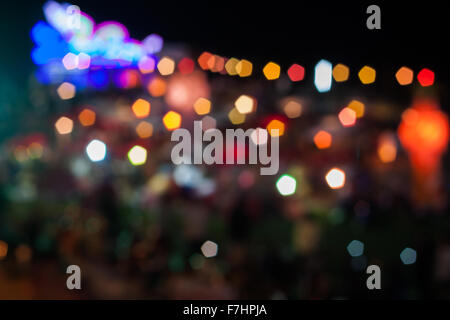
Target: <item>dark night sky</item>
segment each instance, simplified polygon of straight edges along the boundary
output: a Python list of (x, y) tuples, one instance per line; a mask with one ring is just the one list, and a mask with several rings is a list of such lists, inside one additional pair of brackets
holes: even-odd
[[(190, 45), (195, 55), (205, 50), (221, 55), (248, 59), (260, 66), (269, 60), (278, 61), (284, 69), (294, 62), (310, 66), (323, 58), (347, 64), (352, 68), (358, 68), (365, 64), (373, 65), (378, 70), (386, 69), (392, 78), (391, 71), (405, 64), (417, 71), (426, 66), (436, 71), (436, 79), (441, 85), (440, 90), (446, 92), (449, 81), (448, 62), (449, 52), (446, 48), (448, 27), (448, 15), (443, 1), (424, 1), (419, 4), (405, 1), (374, 2), (324, 1), (292, 1), (280, 0), (268, 2), (258, 1), (178, 1), (133, 0), (119, 1), (108, 1), (104, 0), (90, 1), (73, 1), (98, 22), (115, 20), (125, 24), (133, 38), (142, 39), (150, 33), (159, 33), (169, 42), (177, 42)], [(33, 25), (43, 19), (42, 6), (45, 1), (16, 1), (6, 2), (0, 12), (0, 34), (3, 41), (0, 62), (1, 83), (0, 88), (1, 101), (14, 105), (26, 104), (24, 83), (34, 68), (30, 56), (32, 45), (29, 33)], [(367, 30), (366, 25), (366, 7), (371, 4), (378, 4), (381, 8), (382, 30)], [(448, 95), (442, 99), (448, 102)]]
[[(311, 60), (315, 61), (321, 57), (358, 63), (397, 62), (407, 64), (442, 64), (446, 58), (448, 51), (444, 51), (448, 28), (446, 11), (443, 2), (427, 1), (419, 4), (403, 1), (392, 1), (384, 3), (368, 1), (357, 2), (341, 1), (292, 1), (280, 0), (268, 2), (258, 1), (174, 1), (135, 0), (119, 1), (84, 1), (73, 1), (97, 21), (114, 20), (121, 22), (128, 28), (132, 37), (140, 39), (153, 32), (163, 35), (166, 40), (187, 43), (199, 51), (207, 50), (227, 56), (247, 57), (257, 61), (271, 59), (288, 63), (294, 60)], [(10, 53), (26, 57), (30, 63), (29, 50), (32, 46), (28, 33), (32, 25), (39, 19), (43, 19), (41, 7), (44, 1), (17, 1), (2, 10), (2, 38), (8, 39)], [(367, 16), (366, 7), (373, 3), (379, 4), (382, 12), (382, 30), (368, 30), (365, 25)]]

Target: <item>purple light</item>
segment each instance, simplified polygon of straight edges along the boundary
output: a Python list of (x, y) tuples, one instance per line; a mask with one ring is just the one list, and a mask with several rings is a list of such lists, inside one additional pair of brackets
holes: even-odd
[(147, 53), (151, 54), (156, 53), (161, 51), (163, 46), (163, 38), (160, 36), (156, 34), (152, 34), (148, 36), (142, 41), (143, 46)]

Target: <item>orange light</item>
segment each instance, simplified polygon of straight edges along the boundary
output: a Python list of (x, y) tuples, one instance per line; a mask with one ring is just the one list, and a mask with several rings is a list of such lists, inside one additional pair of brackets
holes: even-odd
[(55, 127), (58, 133), (62, 135), (71, 133), (73, 129), (73, 121), (70, 119), (66, 117), (60, 117), (57, 121), (56, 120)]
[(294, 99), (290, 99), (288, 100), (287, 100), (283, 107), (283, 110), (287, 117), (293, 119), (291, 118), (296, 118), (300, 116), (302, 112), (302, 106), (300, 102)]
[(413, 81), (414, 74), (412, 70), (406, 67), (401, 67), (397, 72), (395, 76), (399, 84), (402, 85), (402, 86), (411, 84)]
[(204, 115), (209, 113), (211, 108), (211, 103), (208, 99), (202, 98), (198, 98), (194, 104), (194, 108), (195, 112), (199, 115)]
[(236, 66), (239, 62), (239, 60), (235, 58), (231, 58), (226, 62), (225, 67), (225, 68), (228, 74), (232, 76), (235, 75), (239, 74), (238, 73), (236, 69)]
[(175, 69), (175, 64), (174, 60), (168, 57), (163, 57), (158, 63), (157, 68), (161, 75), (165, 76), (169, 75), (173, 73)]
[(359, 118), (363, 117), (365, 112), (365, 107), (363, 103), (359, 101), (355, 100), (352, 100), (347, 107), (348, 108), (352, 109), (356, 113), (356, 117)]
[(0, 241), (0, 260), (4, 259), (6, 256), (8, 252), (8, 244), (5, 242), (1, 240)]
[(274, 80), (279, 78), (280, 74), (280, 66), (277, 64), (273, 62), (270, 62), (266, 64), (267, 65), (263, 68), (263, 72), (265, 76), (268, 80)]
[(253, 66), (251, 62), (247, 60), (243, 59), (237, 63), (235, 67), (236, 71), (240, 77), (247, 77), (251, 75), (252, 73)]
[(96, 113), (93, 111), (89, 109), (85, 109), (81, 111), (78, 117), (79, 121), (80, 121), (81, 125), (86, 126), (90, 126), (94, 124), (96, 119)]
[(418, 156), (431, 157), (439, 157), (447, 147), (449, 136), (449, 130), (448, 117), (433, 104), (425, 102), (418, 102), (412, 108), (408, 109), (402, 114), (402, 121), (398, 129), (398, 135), (403, 146), (410, 152)]
[(198, 61), (199, 66), (204, 70), (208, 70), (209, 68), (208, 62), (213, 55), (211, 53), (207, 52), (203, 52), (199, 57), (197, 61)]
[(209, 85), (205, 72), (197, 71), (187, 75), (176, 74), (172, 76), (167, 85), (167, 91), (165, 96), (165, 100), (169, 106), (175, 109), (187, 111), (188, 110), (192, 110), (192, 107), (199, 97), (208, 98), (210, 93)]
[(132, 106), (132, 110), (136, 117), (138, 118), (142, 118), (147, 117), (150, 113), (150, 109), (151, 107), (149, 102), (143, 99), (137, 99)]
[(339, 120), (344, 127), (349, 127), (355, 125), (357, 116), (355, 111), (351, 109), (346, 107), (347, 108), (342, 109), (338, 116)]
[(152, 136), (153, 132), (153, 125), (150, 123), (146, 121), (142, 121), (137, 125), (136, 130), (137, 135), (141, 138), (148, 138)]
[(74, 97), (76, 92), (76, 88), (73, 84), (66, 82), (64, 82), (58, 87), (57, 92), (59, 96), (62, 100), (66, 100), (70, 99)]
[[(284, 133), (285, 129), (285, 125), (282, 121), (275, 119), (274, 119), (270, 121), (266, 128), (269, 133), (272, 137), (282, 136)], [(278, 130), (278, 132), (274, 131), (272, 133), (272, 130)]]
[(332, 75), (336, 82), (343, 82), (348, 80), (349, 76), (349, 68), (346, 66), (342, 64), (338, 64), (333, 68)]
[(135, 88), (140, 82), (140, 78), (139, 74), (137, 70), (124, 70), (120, 75), (117, 81), (117, 84), (121, 87), (127, 89)]
[(359, 72), (358, 75), (360, 79), (360, 81), (364, 84), (370, 84), (374, 82), (375, 82), (376, 76), (376, 72), (373, 68), (368, 66), (364, 66)]
[(159, 77), (154, 77), (149, 83), (147, 88), (151, 96), (152, 95), (154, 97), (159, 97), (163, 96), (166, 92), (166, 88), (167, 86), (166, 81)]
[(224, 69), (225, 63), (225, 59), (222, 57), (216, 55), (215, 54), (214, 59), (215, 57), (214, 62), (211, 67), (210, 70), (213, 72), (220, 72)]
[(317, 133), (316, 134), (313, 139), (315, 144), (318, 149), (325, 149), (330, 147), (332, 143), (332, 135), (327, 132), (322, 130)]
[(379, 137), (379, 141), (377, 151), (379, 157), (381, 161), (381, 162), (386, 163), (393, 162), (396, 158), (397, 152), (397, 148), (396, 144), (395, 139), (392, 134), (388, 133), (384, 133)]
[(164, 115), (163, 119), (163, 123), (168, 131), (172, 131), (179, 128), (181, 125), (182, 118), (180, 114), (174, 111), (170, 111)]

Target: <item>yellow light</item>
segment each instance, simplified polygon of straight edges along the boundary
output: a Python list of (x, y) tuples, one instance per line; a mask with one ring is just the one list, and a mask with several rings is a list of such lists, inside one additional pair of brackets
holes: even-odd
[(293, 100), (291, 99), (286, 102), (283, 108), (284, 113), (285, 113), (288, 118), (296, 118), (300, 116), (302, 112), (302, 106), (299, 101)]
[(402, 86), (411, 84), (413, 81), (414, 74), (412, 70), (406, 67), (401, 67), (397, 72), (395, 76), (399, 84), (402, 85)]
[(154, 77), (149, 83), (147, 88), (151, 96), (152, 95), (154, 97), (159, 97), (163, 96), (166, 92), (167, 85), (165, 81), (162, 78), (158, 77)]
[(62, 135), (71, 133), (73, 129), (73, 121), (70, 119), (66, 117), (60, 117), (57, 121), (56, 120), (55, 127), (58, 133)]
[(85, 109), (79, 114), (78, 118), (80, 122), (83, 126), (90, 126), (94, 124), (96, 119), (96, 113), (93, 111), (89, 109)]
[(397, 151), (397, 147), (395, 139), (393, 135), (388, 133), (385, 133), (380, 136), (379, 141), (377, 152), (380, 159), (383, 163), (387, 163), (392, 162), (396, 159)]
[(344, 127), (349, 127), (355, 125), (356, 121), (356, 112), (353, 110), (349, 108), (345, 108), (339, 113), (338, 117), (341, 123)]
[(235, 67), (237, 74), (241, 77), (247, 77), (251, 75), (253, 66), (251, 62), (247, 60), (243, 59), (237, 63)]
[(273, 62), (270, 62), (266, 64), (267, 65), (263, 68), (263, 72), (265, 76), (268, 80), (274, 80), (279, 78), (280, 74), (280, 66), (277, 64)]
[(346, 66), (342, 64), (337, 64), (333, 69), (332, 75), (336, 82), (343, 82), (348, 80), (349, 76), (349, 68)]
[(236, 67), (239, 62), (239, 60), (235, 58), (231, 58), (226, 62), (225, 67), (225, 69), (229, 75), (234, 76), (232, 75), (237, 75), (238, 73), (236, 69)]
[(137, 135), (141, 138), (148, 138), (152, 136), (153, 132), (153, 126), (151, 123), (144, 121), (142, 121), (137, 125), (136, 130)]
[(356, 117), (359, 118), (363, 117), (363, 116), (365, 112), (365, 107), (363, 103), (359, 101), (355, 100), (352, 100), (347, 107), (351, 109), (356, 113)]
[(247, 95), (241, 95), (235, 102), (235, 107), (239, 113), (243, 114), (247, 114), (252, 112), (253, 110), (254, 112), (255, 104), (255, 100), (251, 97)]
[(364, 84), (369, 84), (374, 82), (376, 77), (376, 72), (373, 68), (368, 66), (364, 66), (359, 72), (358, 75), (360, 79), (360, 81)]
[(147, 150), (144, 148), (140, 146), (136, 145), (129, 150), (128, 154), (128, 158), (131, 164), (135, 166), (141, 165), (145, 163), (147, 158)]
[(240, 113), (236, 108), (234, 108), (228, 113), (228, 117), (231, 123), (235, 125), (241, 124), (245, 122), (246, 117), (245, 114)]
[[(276, 137), (281, 136), (284, 134), (285, 128), (285, 124), (281, 121), (276, 119), (272, 119), (274, 120), (270, 121), (266, 128), (269, 133), (272, 137)], [(272, 130), (278, 130), (278, 132), (274, 131), (272, 133)]]
[(72, 98), (75, 96), (76, 90), (75, 86), (72, 84), (67, 82), (63, 82), (57, 89), (57, 92), (59, 96), (62, 100), (67, 100)]
[(27, 160), (28, 158), (27, 150), (25, 147), (20, 145), (15, 148), (13, 152), (15, 159), (19, 162), (23, 162)]
[(342, 188), (345, 184), (345, 172), (338, 168), (333, 168), (327, 173), (325, 178), (327, 183), (331, 189), (337, 189)]
[(160, 74), (164, 76), (169, 75), (173, 73), (175, 69), (175, 64), (174, 60), (168, 57), (163, 57), (159, 62), (157, 66), (158, 70), (160, 73)]
[(315, 144), (318, 149), (325, 149), (330, 147), (332, 143), (332, 136), (328, 132), (321, 130), (315, 135), (313, 139)]
[(182, 118), (180, 114), (176, 112), (172, 111), (168, 111), (163, 118), (163, 122), (165, 126), (168, 131), (172, 131), (179, 128), (181, 125)]
[(194, 104), (194, 108), (195, 112), (199, 115), (204, 115), (209, 113), (211, 109), (211, 103), (208, 99), (204, 98), (198, 98)]
[(151, 107), (149, 102), (143, 99), (137, 99), (132, 106), (132, 110), (136, 117), (139, 118), (143, 118), (148, 116), (150, 112), (150, 109)]

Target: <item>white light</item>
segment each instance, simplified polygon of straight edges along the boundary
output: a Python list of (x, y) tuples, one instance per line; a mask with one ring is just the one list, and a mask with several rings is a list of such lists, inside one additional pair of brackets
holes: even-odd
[(88, 144), (86, 148), (86, 152), (88, 156), (91, 161), (96, 162), (104, 160), (107, 150), (106, 152), (106, 147), (105, 143), (99, 140), (95, 139)]
[(191, 165), (181, 164), (176, 167), (173, 173), (173, 177), (176, 184), (181, 187), (196, 187), (200, 185), (202, 181), (202, 174), (198, 167)]
[(268, 133), (266, 129), (261, 128), (257, 127), (251, 134), (250, 137), (252, 142), (256, 145), (263, 145), (267, 143), (268, 139)]
[(331, 89), (332, 79), (332, 64), (329, 62), (325, 60), (320, 60), (315, 67), (315, 76), (314, 83), (316, 87), (319, 92), (326, 92), (330, 90)]
[(345, 174), (343, 170), (336, 168), (332, 168), (326, 175), (326, 180), (331, 189), (336, 189), (341, 188), (344, 186), (345, 182)]
[(279, 178), (276, 184), (276, 186), (280, 194), (284, 196), (288, 196), (294, 194), (296, 190), (296, 186), (297, 184), (296, 180), (292, 176), (285, 174)]
[(135, 166), (144, 164), (146, 162), (147, 156), (147, 151), (146, 149), (142, 147), (137, 145), (137, 146), (132, 147), (128, 153), (128, 157), (131, 164)]
[(208, 240), (201, 246), (201, 250), (204, 256), (207, 258), (213, 257), (217, 255), (218, 250), (218, 246), (217, 244), (213, 242)]
[(64, 66), (67, 70), (72, 70), (77, 68), (78, 66), (78, 56), (70, 52), (66, 54), (62, 60), (62, 62)]

